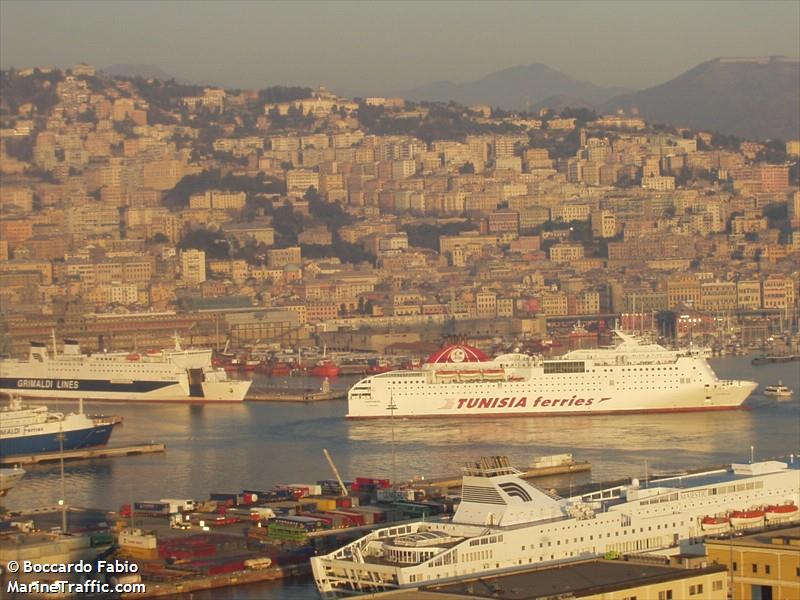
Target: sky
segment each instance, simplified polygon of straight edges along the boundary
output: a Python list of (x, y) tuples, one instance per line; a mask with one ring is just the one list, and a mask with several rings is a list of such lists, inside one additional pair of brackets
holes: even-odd
[(308, 85), (371, 92), (402, 91), (437, 80), (468, 81), (510, 66), (543, 63), (574, 77), (601, 85), (640, 89), (665, 82), (701, 62), (720, 56), (800, 55), (800, 2), (795, 0), (733, 1), (647, 1), (415, 2), (353, 2), (163, 1), (0, 1), (0, 67), (49, 66), (66, 67), (83, 60), (100, 68), (120, 63), (153, 65), (183, 80), (255, 89), (272, 85)]

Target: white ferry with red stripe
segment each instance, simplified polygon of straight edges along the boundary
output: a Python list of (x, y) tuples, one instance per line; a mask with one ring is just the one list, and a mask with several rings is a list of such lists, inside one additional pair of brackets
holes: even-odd
[(348, 418), (359, 418), (466, 416), (531, 416), (718, 410), (739, 408), (757, 386), (753, 381), (719, 379), (708, 363), (702, 349), (671, 350), (657, 344), (645, 342), (616, 330), (621, 342), (615, 347), (575, 350), (557, 358), (547, 358), (517, 353), (504, 354), (492, 359), (478, 349), (464, 344), (450, 345), (432, 354), (419, 370), (400, 370), (370, 376), (353, 385), (348, 394)]

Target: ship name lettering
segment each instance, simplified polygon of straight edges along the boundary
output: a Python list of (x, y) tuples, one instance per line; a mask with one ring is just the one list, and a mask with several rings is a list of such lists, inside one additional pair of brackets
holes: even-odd
[(544, 407), (549, 406), (555, 407), (574, 406), (587, 406), (592, 405), (595, 399), (593, 398), (579, 398), (574, 394), (571, 398), (551, 399), (540, 396), (535, 399), (532, 404), (533, 407), (540, 406)]
[(59, 380), (57, 383), (57, 389), (70, 389), (75, 390), (79, 389), (79, 380)]
[(495, 397), (491, 398), (459, 398), (457, 407), (458, 409), (467, 408), (518, 408), (527, 406), (527, 397), (518, 398), (516, 397)]
[(28, 388), (49, 389), (53, 389), (53, 380), (37, 379), (17, 379), (17, 388)]

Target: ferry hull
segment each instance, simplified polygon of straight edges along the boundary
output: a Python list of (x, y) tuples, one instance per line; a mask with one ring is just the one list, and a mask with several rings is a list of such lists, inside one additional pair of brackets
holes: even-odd
[[(0, 457), (41, 453), (60, 451), (59, 432), (51, 432), (37, 435), (0, 439)], [(91, 427), (64, 432), (63, 447), (64, 451), (81, 449), (106, 445), (111, 435), (114, 425), (110, 423)]]
[(57, 398), (114, 401), (199, 402), (236, 402), (243, 401), (252, 382), (246, 381), (232, 380), (216, 382), (202, 382), (192, 395), (181, 383), (157, 381), (129, 381), (60, 379), (48, 378), (16, 378), (2, 377), (0, 381), (0, 391), (26, 398), (35, 398), (46, 399)]
[[(457, 389), (464, 386), (442, 384), (438, 395), (428, 398), (419, 396), (406, 398), (380, 392), (380, 384), (372, 384), (376, 389), (368, 400), (350, 400), (347, 418), (351, 419), (386, 418), (390, 416), (390, 397), (395, 407), (391, 416), (407, 418), (428, 417), (478, 417), (491, 418), (500, 417), (593, 415), (714, 411), (738, 409), (756, 387), (756, 383), (743, 381), (714, 390), (706, 390), (702, 386), (675, 391), (663, 390), (638, 394), (605, 390), (593, 393), (574, 394), (519, 390), (506, 391), (501, 384), (472, 384), (466, 392)], [(375, 397), (381, 398), (380, 402), (373, 401)]]

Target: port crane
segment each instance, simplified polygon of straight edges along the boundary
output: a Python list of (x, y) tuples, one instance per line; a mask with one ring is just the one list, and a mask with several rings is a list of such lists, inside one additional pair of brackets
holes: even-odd
[(349, 493), (334, 462), (328, 450), (323, 447), (323, 452), (335, 476), (340, 487), (341, 495), (346, 497)]

